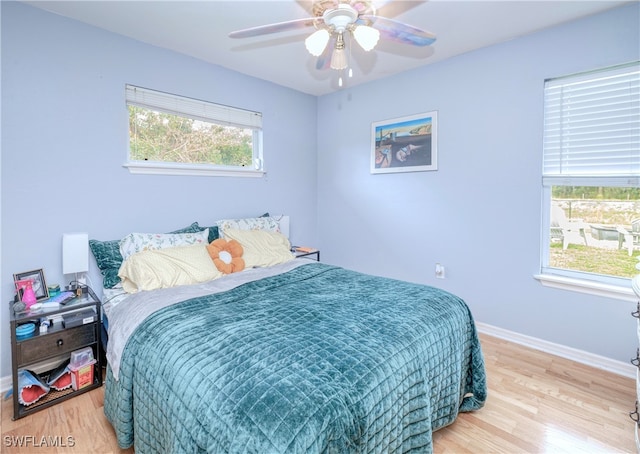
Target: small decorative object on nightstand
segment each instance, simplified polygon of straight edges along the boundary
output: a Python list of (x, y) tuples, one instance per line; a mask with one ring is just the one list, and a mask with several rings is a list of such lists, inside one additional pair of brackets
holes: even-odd
[(320, 253), (319, 249), (303, 246), (293, 246), (292, 251), (296, 258), (304, 257), (308, 257), (314, 255), (316, 256), (316, 260), (320, 262)]
[[(63, 305), (44, 302), (22, 312), (14, 312), (12, 303), (10, 319), (12, 362), (13, 396), (14, 420), (51, 406), (57, 403), (101, 386), (102, 382), (102, 356), (100, 338), (101, 303), (92, 290), (83, 286), (81, 294), (68, 301)], [(67, 370), (67, 365), (73, 354), (79, 351), (90, 352), (95, 361), (88, 365), (94, 370), (84, 371), (83, 377), (91, 377), (82, 387), (72, 386), (72, 370)], [(64, 320), (74, 321), (65, 325)]]

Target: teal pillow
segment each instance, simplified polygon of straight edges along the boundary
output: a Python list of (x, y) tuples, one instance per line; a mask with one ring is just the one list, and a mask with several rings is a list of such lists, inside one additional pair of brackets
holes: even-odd
[(210, 243), (215, 240), (219, 238), (219, 230), (218, 226), (214, 226), (210, 227), (200, 227), (201, 231), (206, 229), (207, 228), (209, 229), (208, 242)]
[[(119, 246), (120, 240), (99, 241), (93, 239), (88, 242), (103, 277), (103, 288), (112, 288), (120, 282), (118, 275), (119, 269), (123, 261)], [(196, 221), (190, 225), (184, 228), (167, 233), (195, 233), (203, 230)], [(209, 230), (209, 238), (211, 238), (212, 230)]]
[(123, 259), (120, 253), (119, 244), (119, 240), (103, 241), (93, 240), (89, 240), (89, 245), (99, 268), (103, 276), (103, 288), (111, 288), (121, 281), (118, 276), (118, 272)]

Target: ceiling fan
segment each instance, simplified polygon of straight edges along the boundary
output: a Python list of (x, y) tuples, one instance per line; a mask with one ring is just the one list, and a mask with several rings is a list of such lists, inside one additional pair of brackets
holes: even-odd
[[(355, 41), (366, 51), (373, 50), (380, 38), (415, 46), (426, 46), (432, 44), (436, 39), (434, 34), (401, 22), (377, 15), (377, 9), (371, 0), (313, 0), (311, 17), (264, 25), (231, 32), (229, 38), (245, 38), (314, 26), (316, 30), (305, 39), (305, 46), (312, 56), (318, 57), (316, 65), (317, 70), (329, 68), (341, 71), (348, 68), (347, 55), (345, 51), (345, 35)], [(381, 7), (392, 1), (388, 0), (375, 2)], [(342, 76), (338, 84), (342, 86)]]

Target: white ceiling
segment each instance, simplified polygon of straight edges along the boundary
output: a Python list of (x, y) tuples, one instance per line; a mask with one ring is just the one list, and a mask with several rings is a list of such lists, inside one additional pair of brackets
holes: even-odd
[[(304, 48), (304, 39), (312, 32), (312, 28), (242, 39), (232, 39), (227, 36), (231, 31), (267, 24), (309, 17), (311, 1), (296, 0), (228, 1), (29, 1), (25, 3), (157, 46), (178, 52), (246, 74), (314, 95), (322, 95), (339, 89), (337, 84), (338, 74), (335, 70), (316, 70), (315, 59)], [(391, 1), (381, 7), (378, 14), (436, 33), (437, 40), (432, 46), (417, 47), (381, 40), (373, 51), (365, 52), (357, 46), (353, 47), (350, 62), (354, 72), (353, 78), (346, 80), (345, 86), (352, 86), (432, 63), (572, 20), (613, 8), (629, 2), (610, 0), (538, 0), (534, 1), (514, 0), (485, 1), (432, 0), (428, 1)]]

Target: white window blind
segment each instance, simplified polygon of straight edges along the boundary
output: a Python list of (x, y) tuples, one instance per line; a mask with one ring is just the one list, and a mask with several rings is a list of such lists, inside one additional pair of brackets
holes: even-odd
[(635, 63), (609, 69), (545, 81), (544, 141), (543, 146), (543, 181), (546, 185), (557, 184), (577, 184), (594, 178), (609, 177), (612, 181), (621, 184), (637, 183), (640, 176), (640, 63)]
[(261, 113), (236, 108), (199, 100), (175, 95), (130, 85), (126, 85), (126, 103), (175, 115), (186, 115), (190, 117), (223, 125), (245, 128), (262, 129), (262, 117)]

